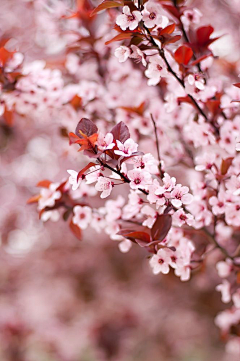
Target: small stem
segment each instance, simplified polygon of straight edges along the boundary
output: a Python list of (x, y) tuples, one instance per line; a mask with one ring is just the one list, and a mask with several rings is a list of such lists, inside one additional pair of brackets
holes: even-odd
[(159, 163), (158, 164), (159, 173), (161, 178), (163, 178), (163, 172), (161, 162), (160, 150), (158, 137), (156, 123), (154, 119), (152, 114), (150, 114), (151, 118), (154, 128), (155, 135), (156, 141), (157, 152), (158, 158)]
[[(113, 168), (107, 164), (103, 162), (100, 158), (97, 158), (97, 159), (103, 167), (104, 167), (119, 175), (126, 183), (130, 183), (130, 180), (122, 173), (120, 171)], [(139, 188), (137, 189), (139, 190), (146, 195), (148, 195), (148, 192), (146, 190)]]

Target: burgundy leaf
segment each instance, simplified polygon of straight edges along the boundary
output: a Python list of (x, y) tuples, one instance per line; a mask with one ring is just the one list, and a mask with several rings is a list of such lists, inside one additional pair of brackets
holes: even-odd
[(82, 118), (79, 122), (75, 130), (75, 134), (80, 138), (84, 138), (81, 133), (82, 133), (88, 137), (89, 137), (94, 134), (97, 133), (98, 129), (96, 125), (90, 120), (86, 118)]
[(121, 121), (116, 126), (115, 125), (111, 131), (115, 140), (118, 140), (123, 143), (128, 139), (130, 138), (130, 133), (128, 128), (125, 123)]
[(172, 219), (171, 215), (167, 214), (161, 214), (163, 215), (158, 215), (156, 220), (151, 230), (151, 235), (153, 240), (155, 240), (162, 241), (167, 235), (171, 227), (172, 223)]

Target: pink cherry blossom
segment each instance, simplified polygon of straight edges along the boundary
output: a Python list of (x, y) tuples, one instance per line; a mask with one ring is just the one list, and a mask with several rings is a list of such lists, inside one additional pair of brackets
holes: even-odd
[(153, 85), (154, 86), (158, 84), (160, 81), (162, 76), (163, 77), (167, 77), (168, 75), (167, 69), (165, 64), (161, 57), (157, 55), (153, 55), (155, 56), (151, 56), (149, 60), (149, 64), (147, 69), (145, 72), (146, 77), (149, 78), (148, 83), (149, 86)]
[(101, 176), (100, 176), (97, 181), (96, 185), (95, 186), (96, 190), (100, 191), (102, 192), (100, 196), (101, 198), (105, 198), (109, 196), (111, 193), (113, 186), (113, 181), (112, 183), (111, 179)]
[(145, 26), (149, 28), (153, 28), (156, 24), (157, 25), (163, 28), (168, 25), (168, 19), (166, 16), (162, 15), (162, 10), (160, 5), (154, 1), (150, 0), (151, 1), (146, 2), (144, 6), (144, 10), (142, 12), (142, 19), (144, 22)]
[(184, 224), (189, 224), (187, 225), (192, 226), (194, 222), (193, 221), (193, 215), (189, 214), (184, 212), (184, 210), (180, 208), (178, 211), (173, 214), (173, 224), (179, 227), (180, 227)]
[(120, 26), (122, 30), (127, 30), (125, 29), (129, 28), (129, 30), (133, 30), (138, 27), (138, 24), (142, 17), (141, 13), (138, 11), (134, 11), (131, 13), (130, 9), (128, 6), (124, 6), (123, 9), (123, 13), (122, 15), (118, 15), (116, 20), (116, 24)]
[(146, 66), (147, 65), (146, 58), (145, 60), (146, 56), (136, 45), (131, 45), (132, 54), (131, 52), (130, 57), (131, 58), (132, 58), (138, 63), (140, 62), (144, 65), (142, 66)]
[(171, 259), (172, 251), (166, 248), (161, 248), (157, 253), (155, 256), (154, 254), (150, 260), (150, 265), (152, 269), (154, 274), (158, 274), (161, 273), (165, 274), (169, 273), (170, 268), (170, 264), (172, 261)]
[(39, 204), (39, 208), (40, 210), (45, 208), (46, 207), (52, 207), (55, 205), (55, 201), (61, 198), (62, 193), (58, 190), (56, 189), (58, 188), (60, 184), (58, 183), (51, 183), (49, 187), (50, 188), (44, 188), (41, 190)]
[(118, 150), (114, 150), (115, 154), (120, 155), (126, 157), (130, 156), (134, 153), (137, 152), (138, 144), (134, 142), (131, 138), (130, 138), (123, 143), (125, 144), (121, 143), (119, 140), (115, 141), (117, 142)]
[(74, 216), (73, 217), (72, 222), (80, 228), (82, 229), (86, 229), (88, 226), (91, 220), (92, 216), (92, 211), (90, 207), (84, 206), (75, 206), (73, 209)]
[(78, 172), (77, 172), (73, 170), (68, 170), (66, 171), (70, 174), (69, 181), (70, 185), (72, 186), (72, 190), (76, 191), (75, 190), (80, 186), (81, 180), (81, 176), (77, 181)]
[(225, 202), (226, 198), (224, 189), (222, 187), (221, 190), (219, 192), (217, 197), (214, 196), (209, 199), (209, 203), (212, 207), (212, 211), (214, 215), (224, 214), (225, 212)]
[(131, 53), (129, 48), (125, 46), (121, 46), (119, 47), (115, 50), (114, 54), (118, 59), (120, 63), (125, 62), (129, 57)]
[(172, 196), (171, 202), (174, 207), (178, 208), (182, 206), (182, 204), (187, 205), (188, 205), (192, 202), (193, 198), (193, 196), (192, 195), (187, 192), (189, 192), (189, 188), (180, 184), (177, 184), (171, 193), (171, 198)]
[(199, 24), (200, 20), (202, 16), (202, 14), (198, 9), (194, 8), (192, 9), (188, 9), (183, 11), (183, 15), (181, 16), (181, 20), (185, 27), (187, 31), (191, 24)]
[(108, 133), (104, 136), (101, 132), (98, 134), (97, 145), (99, 150), (103, 150), (103, 151), (108, 149), (112, 149), (115, 145), (113, 141), (113, 137), (112, 133)]
[(127, 174), (131, 182), (130, 181), (130, 186), (132, 189), (145, 188), (151, 185), (152, 179), (150, 173), (149, 173), (145, 171), (138, 170), (133, 169), (135, 170), (130, 170)]

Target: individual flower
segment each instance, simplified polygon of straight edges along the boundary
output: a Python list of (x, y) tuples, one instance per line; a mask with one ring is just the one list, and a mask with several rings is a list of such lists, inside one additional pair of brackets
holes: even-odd
[(172, 196), (171, 202), (174, 207), (178, 208), (182, 206), (182, 204), (187, 205), (191, 203), (193, 199), (193, 197), (192, 195), (187, 192), (189, 192), (189, 188), (180, 184), (177, 184), (174, 189), (171, 193), (171, 198)]
[(211, 153), (207, 152), (209, 153), (205, 153), (200, 156), (197, 156), (195, 160), (197, 164), (195, 167), (195, 170), (200, 171), (207, 170), (211, 170), (211, 169), (215, 164), (216, 159), (216, 155), (215, 153)]
[(119, 243), (118, 246), (121, 252), (123, 253), (127, 253), (130, 249), (132, 247), (132, 243), (129, 239), (125, 239)]
[(72, 221), (72, 222), (80, 228), (82, 229), (86, 229), (91, 221), (92, 217), (92, 211), (90, 207), (86, 206), (75, 206), (73, 209), (73, 213), (74, 215)]
[(145, 170), (153, 174), (157, 174), (159, 172), (158, 169), (158, 161), (154, 158), (152, 154), (148, 153), (141, 156), (135, 156), (132, 160), (133, 163), (135, 168), (140, 168)]
[(194, 8), (192, 9), (190, 9), (183, 11), (183, 16), (182, 14), (181, 18), (180, 18), (186, 30), (188, 30), (191, 24), (199, 24), (200, 20), (200, 19), (202, 16), (202, 14), (198, 9)]
[(105, 198), (109, 196), (112, 190), (113, 186), (113, 181), (112, 183), (111, 179), (101, 176), (100, 176), (97, 181), (96, 185), (95, 186), (96, 190), (100, 191), (102, 192), (100, 196), (101, 198)]
[(145, 188), (149, 185), (151, 184), (152, 180), (150, 173), (148, 173), (148, 172), (135, 169), (128, 171), (128, 174), (127, 174), (131, 182), (130, 181), (130, 186), (132, 189)]
[(40, 197), (38, 205), (40, 211), (46, 207), (52, 207), (55, 205), (55, 201), (61, 198), (62, 194), (59, 190), (57, 190), (60, 184), (58, 183), (51, 183), (49, 187), (50, 188), (44, 188), (41, 190)]
[(73, 192), (74, 191), (77, 190), (77, 189), (80, 185), (82, 178), (81, 180), (81, 176), (77, 181), (78, 172), (77, 172), (73, 170), (67, 170), (67, 171), (70, 175), (69, 179), (69, 183), (72, 187)]
[(112, 149), (115, 145), (115, 143), (113, 141), (113, 134), (111, 133), (107, 133), (105, 136), (100, 132), (98, 135), (97, 143), (98, 149), (104, 151), (110, 149)]
[(166, 248), (160, 248), (162, 249), (158, 250), (157, 254), (152, 256), (152, 257), (150, 260), (150, 265), (152, 269), (154, 274), (158, 274), (161, 273), (165, 274), (169, 273), (170, 268), (169, 268), (171, 261), (172, 263), (171, 257), (173, 252), (170, 249)]
[(131, 13), (130, 9), (128, 6), (124, 6), (123, 9), (123, 14), (117, 16), (116, 20), (116, 24), (119, 25), (122, 30), (127, 30), (125, 29), (129, 28), (129, 30), (133, 30), (137, 28), (138, 26), (139, 21), (142, 19), (142, 16), (140, 12), (138, 11), (134, 11)]
[(129, 138), (123, 143), (125, 144), (121, 143), (118, 139), (116, 142), (117, 142), (118, 150), (115, 150), (114, 153), (118, 155), (125, 156), (123, 157), (128, 157), (132, 155), (133, 153), (137, 152), (138, 144), (134, 142), (131, 138)]
[(129, 57), (131, 53), (129, 48), (125, 46), (121, 46), (117, 48), (116, 49), (114, 53), (114, 54), (118, 59), (120, 63), (125, 62)]
[(145, 66), (147, 65), (146, 58), (145, 60), (146, 56), (136, 45), (131, 45), (132, 54), (131, 52), (130, 57), (131, 58), (133, 58), (136, 62), (140, 62)]
[(174, 177), (170, 177), (170, 175), (166, 173), (164, 173), (164, 176), (162, 180), (163, 182), (163, 186), (159, 186), (156, 190), (155, 193), (156, 195), (160, 195), (165, 193), (167, 192), (171, 192), (174, 188), (176, 184), (176, 178)]
[(101, 172), (101, 168), (98, 166), (94, 166), (90, 168), (88, 174), (86, 174), (86, 184), (90, 184), (96, 182), (101, 175), (102, 174)]
[(212, 207), (212, 211), (214, 215), (220, 215), (225, 213), (225, 207), (226, 197), (225, 193), (223, 189), (221, 189), (218, 194), (216, 198), (215, 196), (210, 197), (209, 202), (209, 203)]
[(151, 185), (148, 187), (149, 193), (147, 196), (148, 201), (152, 204), (156, 203), (156, 208), (162, 207), (166, 202), (166, 198), (162, 192), (158, 192), (161, 194), (156, 194), (157, 190), (161, 187), (160, 186), (159, 182), (155, 179), (154, 179)]
[(193, 219), (194, 219), (193, 215), (189, 214), (190, 213), (185, 213), (183, 209), (181, 208), (176, 212), (174, 213), (172, 217), (173, 221), (173, 224), (177, 226), (177, 227), (181, 227), (184, 224), (188, 224), (186, 225), (192, 226), (193, 224)]
[(163, 28), (168, 25), (168, 19), (167, 17), (162, 15), (161, 13), (162, 11), (161, 6), (157, 3), (153, 1), (149, 0), (151, 1), (147, 1), (144, 6), (144, 10), (142, 12), (142, 20), (144, 21), (144, 25), (149, 28), (153, 28), (155, 25), (159, 26)]
[(163, 60), (160, 56), (156, 55), (152, 56), (151, 56), (149, 60), (149, 64), (147, 69), (145, 72), (146, 77), (149, 78), (148, 83), (149, 86), (154, 86), (158, 84), (160, 81), (162, 76), (163, 77), (167, 77), (168, 75), (167, 69), (165, 64)]

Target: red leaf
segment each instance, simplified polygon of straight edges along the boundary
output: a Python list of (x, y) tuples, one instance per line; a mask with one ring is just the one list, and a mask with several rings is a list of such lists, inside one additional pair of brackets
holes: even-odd
[(170, 36), (167, 38), (165, 38), (164, 42), (164, 46), (165, 45), (177, 42), (178, 41), (181, 39), (181, 35), (176, 35), (174, 36)]
[(240, 88), (240, 83), (236, 83), (232, 85), (235, 85), (233, 86)]
[(211, 34), (213, 33), (214, 29), (211, 25), (207, 25), (209, 26), (205, 26), (198, 28), (196, 33), (197, 37), (198, 44), (201, 46), (203, 46), (207, 45), (208, 42)]
[(172, 34), (175, 29), (176, 25), (175, 23), (168, 25), (167, 27), (161, 30), (160, 35), (167, 34)]
[(52, 182), (48, 180), (43, 180), (39, 182), (38, 182), (36, 186), (38, 187), (49, 188), (49, 187)]
[(91, 167), (97, 165), (95, 163), (91, 162), (80, 171), (79, 172), (77, 176), (77, 182), (80, 178), (85, 172), (86, 171)]
[(172, 223), (172, 219), (171, 215), (167, 214), (161, 214), (163, 215), (158, 215), (156, 220), (151, 230), (151, 235), (153, 240), (158, 240), (159, 242), (163, 240), (167, 235), (171, 227)]
[(150, 235), (148, 233), (141, 231), (134, 231), (127, 229), (126, 229), (118, 232), (119, 235), (121, 235), (126, 238), (132, 239), (138, 243), (139, 243), (140, 246), (144, 246), (148, 245), (151, 241)]
[(107, 1), (104, 1), (100, 4), (91, 12), (90, 17), (94, 16), (95, 15), (101, 11), (104, 10), (111, 8), (121, 7), (124, 6), (124, 3), (122, 2), (106, 0)]
[(72, 219), (69, 225), (70, 228), (73, 233), (78, 239), (78, 240), (82, 240), (82, 233), (80, 228), (72, 222)]
[(128, 139), (130, 138), (130, 133), (128, 128), (125, 123), (121, 121), (115, 126), (114, 127), (111, 131), (115, 140), (118, 140), (123, 143)]
[(232, 162), (234, 158), (232, 157), (227, 158), (222, 160), (221, 169), (221, 173), (222, 175), (226, 175), (230, 166), (231, 166)]
[(105, 45), (107, 45), (113, 42), (118, 41), (124, 40), (127, 39), (131, 39), (134, 34), (135, 33), (129, 32), (123, 32), (125, 33), (121, 33), (115, 36), (115, 37), (110, 40), (106, 42), (105, 41)]
[(174, 57), (178, 64), (180, 64), (187, 65), (191, 59), (193, 55), (193, 51), (192, 50), (189, 46), (185, 45), (181, 45), (176, 51), (174, 55)]
[(95, 133), (97, 133), (98, 129), (96, 125), (90, 120), (86, 118), (82, 118), (79, 122), (75, 130), (75, 134), (80, 138), (85, 138), (84, 135), (88, 137), (89, 137)]

